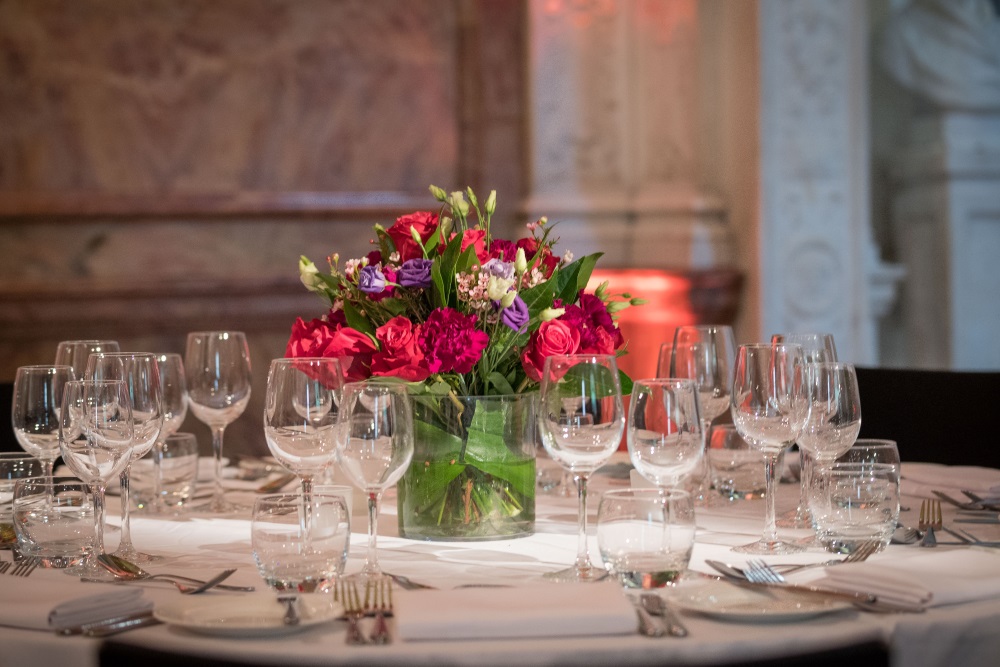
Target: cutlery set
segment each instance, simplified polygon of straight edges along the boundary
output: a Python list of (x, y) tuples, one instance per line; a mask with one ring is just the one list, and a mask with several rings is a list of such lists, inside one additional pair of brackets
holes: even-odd
[[(355, 582), (339, 581), (334, 590), (334, 599), (342, 604), (345, 610), (344, 615), (349, 624), (344, 643), (350, 645), (382, 645), (391, 643), (391, 636), (386, 618), (393, 613), (391, 585), (386, 579), (373, 582), (366, 582), (363, 602)], [(360, 619), (373, 614), (375, 619), (371, 634), (366, 636), (360, 627)]]

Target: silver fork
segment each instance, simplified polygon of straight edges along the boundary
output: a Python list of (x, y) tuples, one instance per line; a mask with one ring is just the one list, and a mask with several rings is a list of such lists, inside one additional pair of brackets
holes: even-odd
[(339, 600), (345, 609), (345, 618), (349, 621), (345, 641), (349, 645), (364, 645), (370, 642), (359, 629), (359, 621), (365, 614), (355, 582), (340, 581), (337, 586), (335, 600)]
[(886, 611), (885, 607), (879, 605), (877, 597), (872, 594), (830, 590), (809, 585), (800, 585), (788, 582), (783, 575), (773, 570), (765, 561), (758, 559), (748, 561), (747, 566), (743, 571), (748, 582), (761, 585), (785, 587), (793, 590), (847, 599), (860, 608), (872, 611)]
[(391, 638), (386, 620), (386, 613), (391, 614), (393, 610), (391, 587), (391, 582), (387, 579), (382, 579), (373, 583), (369, 581), (366, 586), (365, 601), (365, 608), (375, 611), (376, 615), (373, 630), (369, 641), (374, 644), (387, 644), (391, 642)]
[(13, 568), (9, 573), (10, 575), (15, 576), (27, 577), (37, 568), (37, 562), (30, 560), (26, 560), (15, 564)]
[(0, 574), (4, 573), (11, 567), (12, 563), (11, 561), (0, 561)]
[(881, 540), (868, 540), (863, 542), (852, 552), (842, 559), (834, 559), (818, 563), (802, 564), (769, 564), (770, 568), (784, 575), (810, 568), (836, 565), (855, 562), (862, 562), (877, 552), (881, 544)]

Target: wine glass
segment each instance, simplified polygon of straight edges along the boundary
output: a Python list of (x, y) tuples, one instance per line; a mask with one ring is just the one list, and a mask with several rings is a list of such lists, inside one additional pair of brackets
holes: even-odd
[(552, 355), (545, 360), (540, 391), (539, 427), (543, 445), (551, 457), (574, 476), (578, 492), (578, 545), (576, 561), (572, 567), (544, 575), (550, 579), (567, 582), (589, 582), (604, 578), (607, 574), (605, 569), (594, 566), (590, 558), (587, 542), (587, 483), (591, 474), (607, 461), (618, 448), (625, 425), (625, 417), (617, 364), (613, 355)]
[(244, 508), (225, 500), (222, 482), (222, 456), (224, 429), (244, 412), (251, 394), (251, 371), (249, 353), (246, 337), (242, 332), (213, 331), (209, 332), (193, 332), (188, 334), (185, 356), (185, 371), (191, 412), (211, 429), (214, 461), (214, 495), (207, 508), (214, 513), (233, 513)]
[(799, 437), (809, 417), (809, 390), (800, 346), (787, 344), (749, 344), (740, 346), (737, 353), (731, 407), (734, 424), (742, 437), (764, 454), (766, 486), (765, 490), (766, 510), (763, 536), (759, 541), (734, 549), (739, 552), (764, 555), (800, 552), (803, 547), (781, 541), (777, 538), (775, 519), (775, 468), (779, 454)]
[(125, 382), (131, 402), (133, 425), (133, 440), (130, 459), (120, 473), (121, 505), (121, 537), (119, 547), (115, 554), (134, 563), (148, 563), (159, 559), (159, 557), (137, 551), (132, 542), (130, 532), (130, 482), (131, 462), (144, 456), (151, 450), (159, 436), (164, 420), (161, 383), (156, 355), (149, 353), (101, 353), (93, 353), (89, 358), (86, 374), (88, 379), (99, 380), (120, 380)]
[(675, 487), (696, 468), (704, 455), (704, 441), (697, 388), (692, 379), (658, 378), (634, 381), (630, 402), (627, 435), (627, 444), (631, 461), (641, 476), (659, 487)]
[(340, 362), (335, 358), (284, 358), (272, 360), (268, 373), (264, 414), (264, 432), (269, 450), (281, 465), (300, 477), (302, 487), (304, 534), (308, 542), (310, 531), (313, 482), (317, 475), (323, 474), (334, 461), (336, 454), (336, 434), (338, 394), (343, 384)]
[(157, 513), (164, 511), (164, 502), (161, 492), (162, 469), (161, 471), (163, 445), (169, 437), (178, 431), (187, 415), (188, 400), (182, 355), (174, 353), (160, 353), (155, 355), (159, 371), (164, 419), (159, 435), (154, 445), (154, 453), (153, 457), (154, 471), (153, 483), (154, 487), (153, 500), (150, 508), (152, 512)]
[[(728, 410), (733, 378), (734, 362), (736, 350), (735, 338), (732, 328), (727, 325), (708, 324), (680, 326), (675, 330), (674, 339), (675, 351), (673, 373), (665, 377), (688, 378), (695, 380), (700, 402), (704, 446), (706, 450), (712, 422)], [(712, 504), (710, 492), (713, 476), (710, 459), (706, 456), (703, 460), (701, 475), (694, 494), (696, 502), (700, 504)]]
[[(772, 334), (771, 343), (782, 343), (797, 344), (802, 347), (804, 360), (807, 363), (829, 361), (837, 361), (836, 348), (833, 335), (828, 333), (805, 332), (807, 333), (794, 333)], [(777, 519), (777, 526), (791, 528), (812, 528), (813, 523), (808, 501), (808, 496), (813, 462), (799, 444), (799, 468), (800, 494), (797, 507)]]
[(74, 574), (91, 579), (115, 581), (116, 577), (98, 564), (97, 557), (106, 554), (104, 544), (105, 498), (107, 484), (128, 464), (134, 435), (134, 423), (127, 383), (121, 380), (78, 380), (67, 383), (61, 404), (60, 427), (60, 446), (64, 462), (77, 477), (91, 485), (94, 494), (95, 542), (93, 550), (82, 563), (70, 570)]
[(48, 481), (52, 481), (54, 461), (60, 456), (59, 432), (61, 403), (66, 383), (76, 379), (72, 367), (65, 365), (34, 365), (19, 367), (16, 372), (13, 390), (12, 410), (11, 414), (13, 431), (20, 446), (28, 453), (39, 459), (43, 466), (43, 474)]
[(120, 347), (118, 341), (92, 339), (94, 340), (74, 340), (62, 341), (57, 344), (55, 360), (55, 365), (67, 365), (73, 367), (76, 380), (84, 378), (90, 354), (101, 352), (120, 352)]
[(385, 577), (378, 563), (376, 539), (379, 505), (382, 493), (400, 479), (410, 464), (414, 453), (413, 420), (409, 398), (404, 386), (364, 382), (344, 384), (336, 428), (337, 461), (351, 482), (368, 495), (368, 546), (365, 564), (357, 577), (366, 581), (378, 580)]

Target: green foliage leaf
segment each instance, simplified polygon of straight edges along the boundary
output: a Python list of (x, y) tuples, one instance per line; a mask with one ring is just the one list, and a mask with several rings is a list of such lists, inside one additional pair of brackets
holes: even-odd
[(361, 332), (371, 336), (375, 336), (375, 328), (369, 319), (363, 315), (352, 303), (345, 301), (343, 306), (348, 326)]
[(581, 258), (573, 262), (559, 271), (555, 278), (557, 283), (556, 288), (556, 296), (566, 302), (575, 302), (578, 292), (585, 288), (602, 253), (595, 253)]
[(492, 385), (495, 391), (491, 393), (499, 394), (515, 394), (514, 390), (507, 378), (500, 373), (493, 370), (487, 377), (488, 382)]

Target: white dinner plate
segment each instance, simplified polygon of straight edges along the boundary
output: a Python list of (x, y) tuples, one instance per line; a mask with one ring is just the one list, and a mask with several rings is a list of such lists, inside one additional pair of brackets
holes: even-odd
[(670, 599), (675, 607), (725, 620), (745, 622), (785, 622), (801, 620), (852, 608), (850, 602), (813, 594), (770, 588), (765, 590), (742, 588), (724, 581), (694, 581), (680, 586), (671, 593)]
[(232, 637), (259, 636), (274, 636), (292, 633), (342, 617), (344, 609), (328, 595), (318, 594), (300, 594), (298, 605), (300, 620), (298, 625), (285, 625), (284, 620), (286, 605), (276, 600), (274, 592), (241, 596), (213, 597), (186, 597), (155, 607), (153, 614), (159, 621), (198, 633)]

